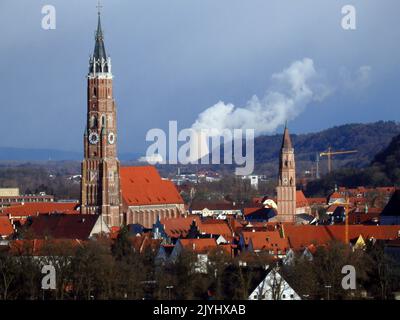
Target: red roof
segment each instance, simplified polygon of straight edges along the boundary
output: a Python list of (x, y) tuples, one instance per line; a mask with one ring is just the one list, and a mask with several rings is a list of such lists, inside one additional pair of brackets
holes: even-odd
[(321, 204), (323, 205), (327, 203), (326, 198), (317, 197), (313, 197), (311, 198), (307, 198), (307, 200), (310, 205), (317, 204)]
[(0, 237), (7, 237), (14, 233), (13, 227), (8, 217), (6, 216), (0, 216)]
[(201, 238), (199, 239), (181, 239), (179, 240), (183, 247), (188, 250), (191, 250), (198, 253), (206, 253), (211, 250), (217, 247), (217, 244), (214, 238)]
[(42, 202), (34, 202), (30, 203), (26, 203), (22, 205), (15, 206), (4, 208), (1, 213), (9, 215), (12, 217), (23, 217), (32, 216), (40, 214), (58, 213), (69, 214), (79, 214), (79, 210), (76, 210), (79, 204), (72, 202), (65, 203), (63, 202), (50, 202), (46, 203)]
[(221, 235), (227, 240), (231, 240), (233, 235), (232, 231), (225, 220), (219, 220), (207, 219), (209, 220), (204, 220), (199, 223), (198, 226), (200, 233), (203, 233), (215, 235)]
[(180, 195), (175, 186), (171, 181), (162, 179), (155, 167), (151, 166), (132, 166), (130, 167), (121, 167), (120, 171), (122, 196), (124, 203), (130, 206), (162, 204), (184, 204), (183, 200)]
[(161, 239), (153, 239), (148, 235), (144, 235), (140, 236), (130, 237), (129, 239), (135, 251), (135, 252), (142, 253), (146, 250), (150, 249), (152, 252), (157, 251), (161, 244)]
[(187, 234), (190, 228), (190, 225), (195, 221), (197, 226), (198, 225), (200, 224), (200, 218), (197, 216), (189, 216), (189, 217), (167, 218), (162, 219), (161, 218), (160, 223), (164, 225), (164, 230), (169, 237), (174, 238), (182, 237), (186, 237)]
[(29, 230), (35, 238), (39, 239), (43, 238), (64, 239), (75, 239), (88, 240), (100, 216), (88, 214), (86, 215), (68, 215), (58, 214), (56, 215), (40, 215), (32, 218), (32, 221)]
[(333, 192), (329, 197), (330, 200), (335, 199), (344, 199), (344, 196), (338, 192)]
[(221, 235), (227, 240), (231, 240), (233, 235), (232, 231), (227, 222), (228, 221), (223, 220), (207, 219), (202, 221), (199, 216), (193, 215), (188, 217), (168, 218), (161, 219), (160, 223), (164, 225), (164, 230), (169, 237), (174, 238), (182, 237), (186, 237), (192, 223), (195, 222), (196, 226), (197, 226), (200, 233), (216, 235)]
[(242, 232), (246, 244), (249, 244), (250, 240), (251, 240), (254, 250), (263, 250), (274, 251), (274, 254), (278, 254), (279, 250), (281, 252), (279, 254), (284, 254), (289, 248), (289, 244), (287, 238), (282, 238), (279, 231), (268, 231), (246, 232)]
[(297, 208), (301, 208), (309, 206), (309, 205), (308, 201), (303, 192), (304, 191), (298, 190), (296, 192), (296, 206)]
[[(294, 249), (297, 250), (303, 249), (311, 244), (320, 244), (318, 245), (326, 244), (331, 241), (334, 240), (345, 242), (345, 226), (341, 225), (318, 226), (304, 225), (292, 225), (286, 224), (284, 227), (284, 235), (288, 238), (290, 246)], [(397, 239), (400, 231), (400, 225), (390, 226), (380, 226), (358, 225), (348, 225), (349, 236), (349, 240), (356, 239), (361, 235), (364, 239), (374, 238), (377, 239), (386, 240)]]

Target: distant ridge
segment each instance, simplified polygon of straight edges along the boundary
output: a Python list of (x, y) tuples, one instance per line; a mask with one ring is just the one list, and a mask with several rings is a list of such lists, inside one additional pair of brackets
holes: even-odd
[[(314, 133), (300, 134), (291, 134), (292, 142), (294, 146), (296, 154), (296, 163), (306, 162), (304, 164), (308, 167), (310, 162), (315, 161), (315, 156), (317, 152), (325, 151), (330, 145), (335, 150), (357, 149), (359, 152), (349, 157), (335, 157), (337, 167), (344, 166), (362, 167), (368, 165), (373, 160), (375, 155), (389, 145), (393, 137), (400, 134), (400, 124), (393, 121), (379, 121), (377, 122), (364, 124), (356, 123), (337, 126)], [(55, 161), (70, 160), (82, 161), (83, 157), (83, 152), (67, 151), (52, 149), (37, 149), (4, 147), (0, 147), (0, 161), (46, 161), (51, 160)], [(255, 139), (255, 157), (256, 167), (262, 172), (268, 170), (275, 171), (277, 161), (282, 140), (282, 132), (277, 134), (260, 136)], [(119, 153), (119, 159), (123, 161), (130, 161), (135, 160), (141, 155), (137, 153)], [(271, 168), (266, 168), (267, 164), (271, 164)]]
[[(334, 150), (348, 150), (357, 149), (358, 153), (347, 156), (336, 156), (335, 160), (337, 167), (344, 165), (354, 167), (361, 167), (369, 165), (377, 153), (381, 151), (388, 146), (394, 136), (400, 134), (400, 124), (393, 121), (377, 121), (379, 122), (363, 124), (359, 123), (347, 124), (333, 127), (316, 133), (300, 134), (291, 134), (291, 138), (295, 149), (296, 157), (296, 163), (301, 162), (314, 162), (318, 152), (324, 151), (330, 146)], [(255, 139), (255, 162), (259, 165), (277, 161), (282, 138), (282, 133), (269, 136), (260, 136)], [(320, 160), (324, 162), (325, 158)]]

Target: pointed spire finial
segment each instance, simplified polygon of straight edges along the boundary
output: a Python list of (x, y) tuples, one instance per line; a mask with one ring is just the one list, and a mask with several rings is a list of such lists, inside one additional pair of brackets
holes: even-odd
[(286, 120), (285, 127), (283, 137), (282, 145), (282, 149), (291, 149), (293, 148), (292, 145), (289, 130), (287, 125), (287, 121)]
[(103, 6), (102, 7), (101, 2), (102, 1), (98, 0), (98, 3), (96, 7), (97, 7), (98, 11), (98, 14), (100, 17), (101, 13), (101, 9)]
[(90, 74), (103, 73), (111, 73), (111, 59), (107, 56), (104, 43), (104, 36), (101, 24), (101, 10), (102, 6), (100, 0), (99, 0), (97, 6), (98, 16), (98, 20), (97, 29), (95, 33), (95, 45), (93, 54), (90, 60), (89, 71)]

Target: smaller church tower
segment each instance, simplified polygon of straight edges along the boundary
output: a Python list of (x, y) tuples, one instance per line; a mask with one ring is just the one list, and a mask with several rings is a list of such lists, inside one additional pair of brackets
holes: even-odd
[(284, 132), (282, 145), (280, 154), (279, 173), (277, 191), (277, 200), (278, 212), (277, 219), (282, 222), (295, 222), (296, 206), (296, 179), (295, 162), (294, 149), (290, 137), (289, 131), (286, 124)]

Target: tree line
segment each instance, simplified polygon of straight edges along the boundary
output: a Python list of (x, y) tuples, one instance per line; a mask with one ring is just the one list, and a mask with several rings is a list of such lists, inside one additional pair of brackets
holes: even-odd
[[(303, 299), (327, 299), (327, 286), (330, 287), (330, 299), (364, 299), (363, 292), (368, 292), (369, 298), (382, 299), (392, 299), (395, 292), (400, 290), (400, 266), (386, 254), (381, 244), (368, 244), (365, 250), (352, 250), (340, 243), (335, 242), (325, 246), (318, 247), (311, 261), (298, 253), (291, 263), (286, 265), (279, 263), (266, 252), (255, 253), (243, 253), (233, 258), (226, 251), (219, 248), (209, 251), (205, 273), (196, 272), (197, 255), (191, 251), (185, 250), (174, 263), (156, 261), (157, 249), (149, 247), (139, 252), (133, 245), (127, 231), (122, 230), (115, 241), (105, 238), (82, 242), (70, 241), (44, 241), (38, 255), (31, 242), (25, 242), (16, 249), (0, 251), (0, 299), (24, 299), (28, 300), (45, 299), (70, 300), (115, 299), (213, 299), (236, 300), (246, 299), (266, 275), (266, 266), (277, 266), (285, 279)], [(341, 285), (343, 275), (340, 271), (344, 265), (353, 265), (357, 272), (357, 290), (344, 290)], [(56, 290), (42, 290), (41, 286), (44, 275), (41, 273), (42, 265), (53, 265), (56, 273)]]

